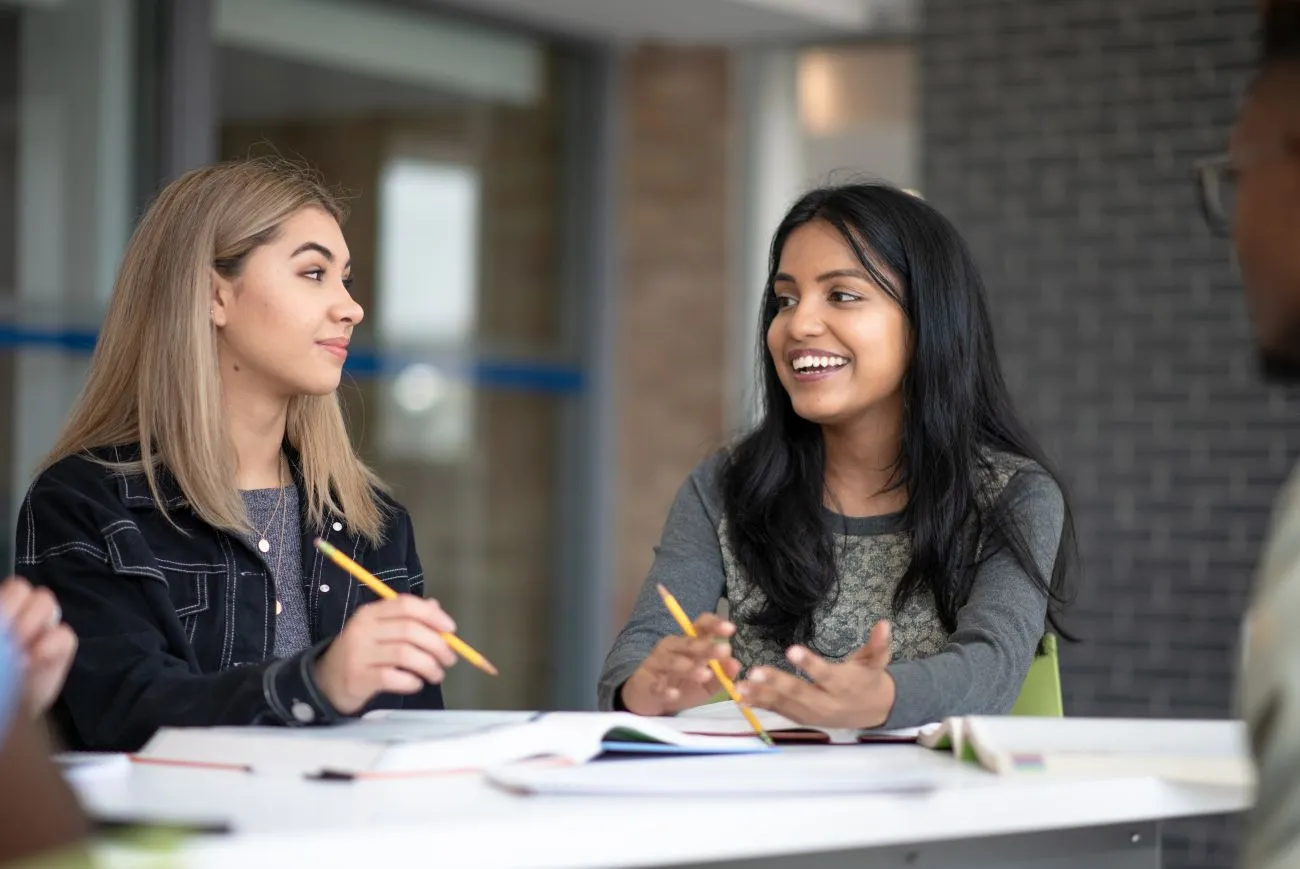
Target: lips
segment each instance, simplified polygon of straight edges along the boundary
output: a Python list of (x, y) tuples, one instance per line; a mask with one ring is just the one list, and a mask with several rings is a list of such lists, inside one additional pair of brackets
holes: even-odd
[(846, 367), (851, 362), (849, 358), (838, 353), (817, 348), (791, 350), (786, 356), (796, 381), (814, 381), (824, 379)]
[(348, 350), (347, 349), (350, 342), (348, 338), (335, 338), (317, 342), (325, 350), (340, 358), (346, 358)]

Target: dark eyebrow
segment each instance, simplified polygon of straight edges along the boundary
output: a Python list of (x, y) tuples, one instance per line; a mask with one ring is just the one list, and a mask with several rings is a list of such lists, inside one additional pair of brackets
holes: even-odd
[[(820, 283), (839, 278), (854, 278), (873, 283), (877, 282), (864, 270), (851, 268), (834, 270), (819, 275), (815, 280)], [(785, 273), (778, 273), (773, 277), (773, 282), (784, 282), (797, 283), (793, 277)]]
[[(291, 254), (291, 258), (296, 257), (305, 252), (313, 251), (318, 253), (325, 257), (328, 262), (333, 263), (335, 259), (333, 252), (324, 245), (314, 242), (309, 241), (301, 245)], [(350, 260), (344, 266), (345, 269), (351, 266)]]

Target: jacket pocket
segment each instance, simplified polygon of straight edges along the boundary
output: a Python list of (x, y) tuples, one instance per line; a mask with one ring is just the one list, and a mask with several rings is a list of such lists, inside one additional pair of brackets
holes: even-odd
[(210, 610), (210, 591), (213, 583), (220, 583), (227, 573), (225, 564), (182, 563), (159, 558), (157, 563), (161, 569), (176, 616), (182, 619)]
[[(375, 577), (397, 593), (409, 593), (412, 591), (408, 568), (402, 564), (387, 569), (372, 571)], [(378, 598), (373, 593), (366, 589), (368, 598)]]
[(233, 651), (221, 617), (223, 607), (213, 605), (213, 596), (220, 596), (226, 585), (227, 569), (224, 564), (193, 563), (172, 561), (159, 558), (158, 563), (164, 577), (168, 595), (188, 647), (186, 656), (192, 656), (202, 672), (216, 672), (225, 668)]

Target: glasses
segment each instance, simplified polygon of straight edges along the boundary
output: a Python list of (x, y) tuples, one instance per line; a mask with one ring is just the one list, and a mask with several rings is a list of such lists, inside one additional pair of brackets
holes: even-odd
[(1216, 236), (1229, 237), (1232, 232), (1232, 223), (1236, 208), (1236, 196), (1239, 177), (1244, 170), (1255, 164), (1284, 155), (1300, 153), (1300, 139), (1287, 138), (1199, 161), (1195, 164), (1200, 207), (1207, 225)]

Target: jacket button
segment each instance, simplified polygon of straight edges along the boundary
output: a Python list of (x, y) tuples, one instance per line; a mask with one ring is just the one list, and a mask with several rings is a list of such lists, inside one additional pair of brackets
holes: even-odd
[(327, 584), (321, 584), (319, 590), (323, 593), (328, 593), (330, 590), (330, 586)]
[(316, 715), (314, 709), (308, 704), (300, 700), (295, 700), (291, 708), (292, 713), (295, 719), (300, 722), (305, 724), (310, 723), (315, 719)]
[(332, 526), (333, 530), (337, 532), (343, 530), (343, 526), (342, 523), (335, 521)]

